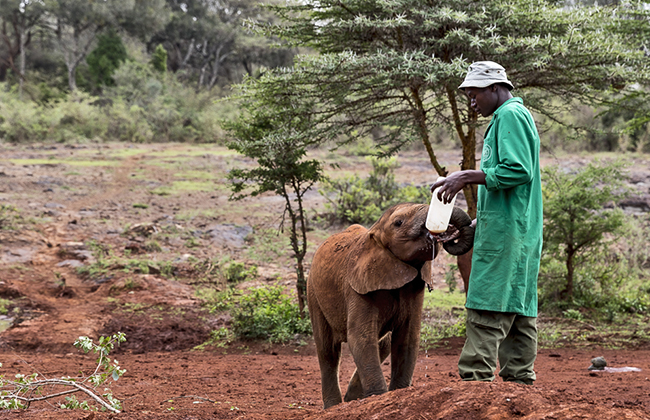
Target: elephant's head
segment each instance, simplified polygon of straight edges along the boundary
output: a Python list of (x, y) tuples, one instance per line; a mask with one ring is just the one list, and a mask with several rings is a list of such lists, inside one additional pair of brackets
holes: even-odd
[[(407, 203), (396, 205), (387, 210), (377, 222), (368, 230), (362, 233), (350, 251), (349, 258), (351, 270), (350, 285), (358, 293), (363, 294), (382, 289), (397, 289), (414, 280), (425, 262), (435, 259), (438, 251), (438, 241), (427, 229), (425, 225), (429, 205)], [(450, 223), (458, 232), (449, 246), (442, 244), (448, 252), (458, 255), (468, 252), (473, 244), (474, 229), (469, 226), (471, 221), (468, 215), (460, 209), (454, 208)]]

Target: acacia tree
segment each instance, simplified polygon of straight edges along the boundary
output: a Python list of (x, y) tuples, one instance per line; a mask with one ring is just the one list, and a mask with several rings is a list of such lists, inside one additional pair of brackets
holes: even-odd
[(228, 147), (255, 160), (258, 166), (251, 169), (232, 169), (229, 174), (232, 192), (231, 199), (237, 200), (249, 196), (255, 197), (266, 192), (272, 192), (284, 198), (285, 207), (280, 225), (281, 230), (288, 218), (290, 243), (296, 263), (297, 282), (296, 287), (301, 317), (305, 317), (306, 281), (303, 261), (307, 251), (307, 219), (304, 204), (304, 195), (315, 183), (321, 180), (323, 176), (320, 162), (306, 158), (308, 147), (318, 139), (314, 129), (313, 102), (297, 100), (294, 96), (283, 93), (288, 86), (276, 78), (263, 76), (256, 80), (248, 78), (239, 87), (238, 98), (241, 102), (243, 113), (240, 117), (223, 125), (232, 137)]
[[(461, 169), (475, 169), (479, 126), (486, 122), (470, 108), (468, 99), (457, 89), (470, 63), (479, 60), (493, 60), (503, 65), (529, 108), (557, 121), (561, 104), (567, 109), (578, 102), (596, 106), (609, 106), (612, 91), (619, 97), (638, 92), (638, 84), (648, 81), (648, 59), (641, 48), (650, 27), (641, 3), (632, 2), (616, 7), (597, 7), (562, 8), (544, 0), (527, 0), (478, 2), (471, 0), (320, 0), (273, 8), (282, 19), (282, 25), (259, 26), (260, 30), (285, 38), (293, 45), (310, 47), (321, 54), (301, 56), (290, 71), (291, 82), (283, 94), (291, 96), (298, 85), (301, 96), (306, 92), (317, 106), (314, 110), (320, 120), (333, 131), (346, 133), (345, 139), (363, 136), (382, 127), (384, 135), (378, 139), (382, 154), (391, 154), (413, 140), (423, 143), (433, 167), (439, 175), (447, 175), (447, 170), (436, 157), (430, 134), (433, 127), (444, 126), (454, 132), (462, 147)], [(474, 216), (476, 211), (476, 186), (467, 186), (464, 191), (470, 215)], [(283, 71), (281, 78), (290, 77)]]

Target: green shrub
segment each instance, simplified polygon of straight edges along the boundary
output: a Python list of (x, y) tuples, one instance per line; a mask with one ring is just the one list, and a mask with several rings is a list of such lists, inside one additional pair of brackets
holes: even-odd
[(254, 265), (247, 269), (244, 264), (240, 262), (231, 262), (225, 270), (225, 275), (227, 283), (237, 283), (245, 281), (249, 279), (255, 279), (257, 276), (257, 266)]
[(251, 288), (241, 292), (230, 288), (224, 292), (212, 293), (204, 291), (202, 293), (211, 312), (218, 312), (229, 311), (232, 317), (231, 329), (238, 339), (259, 339), (282, 343), (292, 340), (296, 334), (311, 334), (311, 324), (308, 318), (300, 319), (299, 310), (295, 297), (286, 294), (286, 289), (278, 285), (262, 288)]
[(351, 223), (356, 223), (368, 225), (377, 221), (384, 211), (393, 205), (404, 202), (416, 202), (427, 203), (430, 199), (430, 192), (428, 187), (418, 187), (411, 185), (402, 187), (395, 181), (394, 170), (398, 166), (395, 158), (385, 159), (374, 158), (369, 158), (373, 167), (371, 174), (365, 179), (355, 176), (334, 180), (325, 181), (319, 191), (328, 201), (326, 209), (331, 219)]
[(22, 101), (18, 99), (18, 95), (12, 91), (7, 91), (3, 83), (0, 87), (0, 137), (6, 141), (14, 143), (18, 143), (30, 141), (41, 141), (46, 139), (50, 126), (41, 108), (37, 103), (28, 101)]
[(97, 63), (101, 77), (107, 76), (110, 69), (112, 82), (100, 82), (112, 85), (105, 88), (102, 97), (93, 96), (78, 90), (71, 94), (64, 94), (45, 85), (28, 86), (29, 95), (34, 100), (20, 99), (16, 89), (6, 89), (7, 83), (0, 83), (0, 140), (14, 143), (51, 141), (62, 142), (110, 141), (149, 142), (218, 142), (225, 138), (220, 123), (221, 118), (240, 112), (233, 104), (219, 100), (217, 90), (196, 92), (193, 88), (180, 82), (174, 74), (156, 72), (150, 64), (127, 60), (116, 70), (101, 67), (107, 64), (99, 57)]
[(167, 58), (168, 54), (162, 44), (159, 44), (156, 48), (154, 52), (150, 61), (150, 65), (151, 65), (153, 69), (161, 73), (165, 73), (167, 69)]
[(456, 289), (457, 285), (455, 273), (458, 272), (459, 269), (457, 264), (450, 264), (449, 266), (449, 270), (445, 272), (444, 278), (449, 290), (449, 293), (453, 293)]
[(231, 312), (233, 319), (233, 331), (238, 337), (252, 339), (264, 339), (273, 342), (286, 342), (294, 338), (295, 334), (311, 334), (311, 325), (308, 318), (300, 319), (298, 305), (292, 297), (284, 294), (285, 289), (280, 286), (273, 286), (267, 288), (249, 289), (247, 294), (241, 296), (238, 303)]

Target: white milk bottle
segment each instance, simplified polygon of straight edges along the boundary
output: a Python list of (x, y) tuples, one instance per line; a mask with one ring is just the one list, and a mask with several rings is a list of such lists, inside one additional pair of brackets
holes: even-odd
[[(441, 233), (447, 230), (452, 211), (455, 203), (456, 196), (454, 196), (450, 203), (444, 205), (443, 201), (439, 200), (437, 196), (440, 186), (433, 192), (426, 222), (426, 228), (432, 233)], [(446, 177), (439, 177), (437, 181), (444, 180)]]

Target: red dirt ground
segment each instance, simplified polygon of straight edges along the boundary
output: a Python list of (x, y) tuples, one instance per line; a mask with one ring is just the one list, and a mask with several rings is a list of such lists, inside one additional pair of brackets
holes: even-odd
[[(226, 348), (214, 348), (191, 350), (208, 339), (210, 329), (224, 324), (225, 320), (205, 312), (190, 285), (153, 274), (128, 276), (116, 274), (99, 282), (81, 278), (74, 269), (56, 265), (69, 256), (61, 251), (66, 243), (97, 238), (124, 248), (127, 238), (105, 233), (114, 224), (155, 221), (165, 211), (182, 205), (197, 206), (204, 202), (226, 206), (226, 202), (207, 194), (195, 193), (151, 206), (148, 212), (135, 214), (128, 204), (119, 215), (105, 216), (120, 203), (151, 202), (146, 194), (139, 196), (137, 186), (128, 176), (145, 159), (129, 158), (104, 180), (92, 174), (75, 186), (76, 192), (55, 189), (60, 202), (67, 196), (66, 209), (39, 225), (38, 229), (9, 232), (0, 231), (0, 245), (3, 256), (20, 260), (0, 263), (0, 297), (18, 302), (22, 319), (0, 334), (0, 374), (12, 379), (14, 374), (38, 372), (41, 379), (90, 373), (95, 368), (95, 357), (78, 352), (71, 344), (82, 334), (94, 338), (119, 331), (126, 332), (127, 342), (112, 355), (128, 372), (110, 387), (115, 397), (123, 402), (124, 412), (116, 414), (63, 410), (50, 401), (33, 403), (27, 411), (0, 411), (0, 419), (274, 419), (404, 419), (408, 420), (541, 419), (650, 419), (650, 348), (607, 350), (597, 348), (540, 350), (536, 365), (538, 380), (532, 387), (506, 383), (464, 383), (458, 378), (456, 365), (463, 340), (453, 339), (439, 343), (439, 347), (420, 353), (412, 387), (322, 410), (320, 396), (320, 376), (312, 339), (283, 345), (237, 341)], [(43, 186), (29, 180), (60, 175), (69, 168), (53, 165), (18, 166), (1, 162), (4, 181), (0, 194), (29, 215), (30, 203), (37, 199)], [(611, 367), (640, 367), (641, 372), (588, 372), (591, 358), (603, 355)], [(343, 388), (355, 368), (346, 347), (340, 373)], [(105, 219), (101, 223), (82, 213), (90, 208)], [(162, 183), (174, 176), (163, 171), (156, 173)], [(24, 260), (19, 249), (26, 249), (33, 254)], [(2, 153), (20, 155), (24, 151), (11, 149)], [(198, 252), (177, 246), (174, 252)], [(291, 279), (290, 264), (282, 277)], [(422, 170), (422, 163), (413, 167), (411, 174)], [(279, 205), (270, 199), (268, 207)], [(390, 371), (387, 363), (384, 367), (387, 377)]]

